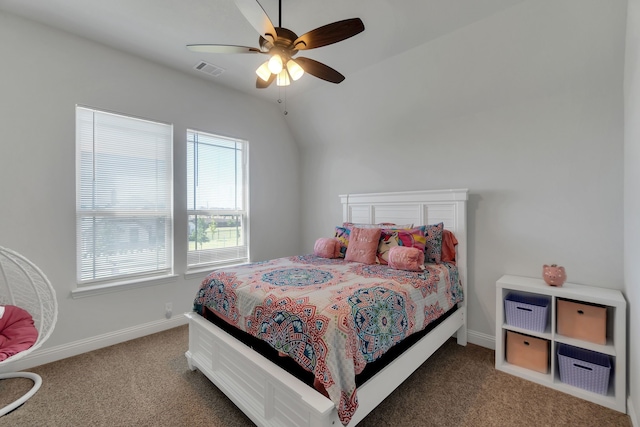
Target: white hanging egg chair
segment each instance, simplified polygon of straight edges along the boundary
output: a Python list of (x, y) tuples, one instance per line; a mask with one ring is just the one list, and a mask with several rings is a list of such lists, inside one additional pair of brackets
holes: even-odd
[(32, 316), (38, 336), (34, 344), (29, 348), (11, 356), (0, 362), (0, 380), (11, 378), (27, 378), (33, 380), (34, 385), (25, 395), (0, 410), (0, 417), (14, 410), (24, 403), (36, 393), (42, 384), (41, 376), (33, 373), (23, 372), (8, 373), (13, 362), (27, 355), (41, 346), (50, 336), (54, 328), (57, 318), (58, 307), (54, 288), (42, 271), (25, 257), (13, 251), (0, 246), (0, 306), (11, 305), (19, 307), (25, 310)]

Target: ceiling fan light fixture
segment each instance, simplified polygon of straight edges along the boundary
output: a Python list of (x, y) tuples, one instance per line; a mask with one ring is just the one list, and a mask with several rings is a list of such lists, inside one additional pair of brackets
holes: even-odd
[(277, 86), (286, 86), (290, 85), (290, 80), (289, 75), (286, 69), (284, 69), (279, 73), (278, 74), (276, 80)]
[(278, 74), (282, 71), (283, 67), (283, 62), (281, 56), (278, 54), (276, 54), (272, 56), (268, 62), (268, 67), (270, 71), (274, 74)]
[(288, 72), (291, 78), (295, 81), (296, 81), (303, 76), (304, 72), (304, 71), (300, 65), (292, 59), (290, 59), (286, 64)]
[(256, 71), (256, 73), (264, 82), (268, 81), (270, 76), (271, 76), (271, 72), (269, 68), (269, 61), (265, 61)]
[[(292, 31), (281, 26), (275, 27), (261, 5), (259, 0), (234, 0), (237, 7), (247, 20), (260, 35), (258, 40), (259, 48), (234, 45), (206, 44), (191, 44), (186, 47), (194, 52), (215, 53), (256, 54), (264, 54), (268, 55), (269, 60), (256, 69), (256, 89), (264, 89), (268, 87), (276, 80), (279, 86), (286, 86), (299, 79), (305, 74), (309, 74), (322, 80), (336, 84), (342, 82), (345, 78), (341, 73), (322, 63), (306, 57), (297, 57), (295, 61), (291, 60), (298, 52), (330, 45), (350, 38), (364, 31), (364, 24), (360, 18), (346, 19), (318, 27), (299, 36)], [(278, 1), (278, 15), (282, 12), (282, 1)]]

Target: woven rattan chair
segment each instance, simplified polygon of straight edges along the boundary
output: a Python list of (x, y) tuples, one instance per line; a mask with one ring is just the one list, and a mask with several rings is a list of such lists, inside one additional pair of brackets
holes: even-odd
[(27, 311), (33, 318), (35, 327), (38, 331), (38, 337), (33, 346), (0, 362), (0, 379), (17, 378), (27, 378), (33, 380), (34, 385), (25, 395), (0, 410), (1, 417), (23, 404), (37, 392), (42, 383), (41, 377), (37, 374), (25, 372), (10, 372), (12, 363), (40, 347), (50, 336), (56, 323), (58, 309), (55, 291), (47, 278), (39, 268), (23, 256), (11, 250), (0, 247), (0, 305), (14, 305)]

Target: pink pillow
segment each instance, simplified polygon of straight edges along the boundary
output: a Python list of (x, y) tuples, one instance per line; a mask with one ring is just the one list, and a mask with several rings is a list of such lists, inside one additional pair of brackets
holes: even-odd
[(414, 247), (394, 246), (389, 251), (388, 263), (389, 267), (399, 270), (417, 271), (421, 271), (424, 263), (424, 252), (419, 249)]
[(339, 240), (335, 238), (329, 238), (323, 237), (316, 240), (314, 247), (314, 254), (319, 257), (328, 258), (336, 258), (340, 257), (341, 253), (340, 249), (341, 247)]
[(351, 230), (349, 237), (349, 242), (346, 253), (345, 260), (359, 262), (367, 264), (374, 264), (376, 261), (376, 255), (381, 233), (381, 229), (375, 228), (366, 229), (354, 227)]
[(38, 332), (34, 325), (32, 317), (26, 310), (12, 305), (4, 306), (4, 312), (0, 320), (0, 361), (4, 360), (14, 355), (31, 347), (36, 341), (38, 336)]

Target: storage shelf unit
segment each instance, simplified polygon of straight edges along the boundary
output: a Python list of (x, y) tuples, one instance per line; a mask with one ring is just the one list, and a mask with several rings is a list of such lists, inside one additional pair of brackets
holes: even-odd
[[(505, 275), (496, 282), (496, 341), (495, 364), (497, 369), (558, 390), (621, 412), (626, 413), (626, 301), (620, 291), (576, 284), (566, 283), (561, 287), (548, 286), (542, 279)], [(565, 344), (606, 354), (611, 357), (612, 366), (608, 391), (607, 395), (598, 394), (560, 382), (557, 352), (559, 343)], [(607, 341), (605, 346), (557, 334), (557, 299), (566, 299), (582, 303), (591, 303), (605, 306), (607, 310)], [(509, 293), (515, 293), (534, 296), (545, 296), (550, 298), (549, 316), (546, 331), (541, 333), (508, 325), (505, 318), (504, 300)], [(550, 367), (548, 375), (508, 363), (505, 352), (507, 331), (513, 331), (550, 341)]]

